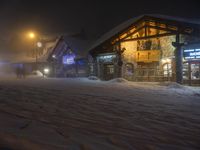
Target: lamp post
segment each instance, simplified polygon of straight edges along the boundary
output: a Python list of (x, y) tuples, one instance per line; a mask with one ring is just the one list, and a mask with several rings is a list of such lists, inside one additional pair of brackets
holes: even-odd
[(36, 64), (38, 61), (38, 48), (39, 50), (42, 46), (42, 43), (40, 41), (36, 43), (37, 48), (36, 49)]
[(40, 41), (37, 37), (35, 33), (33, 32), (29, 32), (28, 35), (29, 39), (33, 40), (34, 42), (35, 56), (35, 65), (37, 71), (38, 54), (38, 49), (42, 47), (42, 43)]
[(119, 47), (120, 48), (115, 49), (116, 53), (118, 56), (118, 62), (117, 60), (118, 70), (117, 77), (120, 78), (122, 77), (122, 65), (123, 67), (122, 55), (126, 49), (125, 48), (121, 48), (121, 44)]
[(176, 78), (176, 82), (180, 84), (183, 84), (183, 57), (182, 46), (184, 46), (184, 43), (180, 43), (180, 34), (177, 34), (176, 37), (176, 42), (173, 42), (172, 45), (176, 48), (175, 51), (175, 64)]

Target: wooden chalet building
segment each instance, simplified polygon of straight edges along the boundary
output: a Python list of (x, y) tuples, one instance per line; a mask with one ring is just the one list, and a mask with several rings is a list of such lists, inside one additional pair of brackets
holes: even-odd
[(29, 56), (26, 56), (15, 62), (12, 64), (16, 71), (16, 68), (24, 68), (25, 71), (27, 75), (32, 74), (32, 72), (39, 71), (45, 75), (45, 76), (52, 77), (83, 77), (88, 76), (88, 64), (87, 53), (88, 52), (84, 51), (86, 46), (87, 46), (88, 41), (75, 37), (65, 36), (61, 36), (57, 38), (56, 39), (44, 42), (41, 48), (37, 48), (37, 54), (35, 48), (33, 51), (34, 53)]
[(65, 36), (61, 36), (55, 46), (52, 50), (47, 60), (51, 65), (52, 75), (56, 77), (84, 77), (88, 76), (88, 70), (89, 72), (88, 65), (87, 52), (83, 50), (85, 50), (88, 43), (88, 41), (86, 40), (81, 39), (73, 37)]
[[(101, 37), (92, 45), (89, 51), (93, 58), (91, 69), (91, 74), (95, 75), (104, 80), (107, 80), (118, 77), (123, 77), (129, 80), (136, 81), (174, 81), (181, 83), (200, 84), (200, 77), (198, 74), (200, 70), (200, 62), (198, 42), (200, 41), (200, 23), (184, 19), (160, 15), (143, 15), (136, 18), (131, 19), (123, 23)], [(191, 43), (197, 43), (194, 47), (198, 48), (193, 53), (189, 54)], [(186, 53), (189, 55), (195, 55), (195, 57), (183, 57)], [(195, 78), (192, 72), (197, 72)]]

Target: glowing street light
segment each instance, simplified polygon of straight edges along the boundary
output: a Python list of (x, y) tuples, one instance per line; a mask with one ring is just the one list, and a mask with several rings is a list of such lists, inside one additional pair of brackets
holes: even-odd
[(35, 33), (31, 32), (28, 34), (28, 35), (30, 39), (34, 39), (35, 37)]
[(42, 49), (43, 44), (42, 46), (42, 42), (40, 42), (40, 38), (39, 38), (38, 34), (37, 34), (33, 32), (28, 32), (27, 34), (28, 38), (32, 40), (34, 43), (35, 57), (35, 65), (37, 70), (38, 55), (38, 51), (41, 47)]

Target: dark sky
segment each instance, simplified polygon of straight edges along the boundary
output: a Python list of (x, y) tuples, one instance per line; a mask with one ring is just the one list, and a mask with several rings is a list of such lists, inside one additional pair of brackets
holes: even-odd
[(23, 35), (26, 31), (32, 30), (36, 31), (42, 35), (53, 35), (55, 34), (79, 32), (83, 27), (86, 33), (91, 37), (95, 37), (107, 31), (113, 27), (124, 21), (128, 19), (142, 14), (151, 13), (156, 13), (168, 15), (177, 16), (194, 19), (200, 20), (200, 10), (198, 0), (136, 0), (105, 0), (107, 1), (99, 0), (47, 0), (49, 1), (41, 0), (1, 0), (0, 3), (0, 52), (7, 52), (14, 51), (18, 52), (19, 50), (24, 48), (24, 44)]

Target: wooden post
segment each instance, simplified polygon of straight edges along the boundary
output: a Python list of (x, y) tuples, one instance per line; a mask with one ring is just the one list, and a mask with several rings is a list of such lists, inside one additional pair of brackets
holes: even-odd
[(176, 49), (175, 50), (175, 60), (176, 76), (176, 82), (180, 84), (183, 84), (183, 63), (182, 58), (183, 60), (182, 45), (184, 45), (180, 43), (180, 36), (178, 33), (176, 36), (176, 41), (177, 42), (173, 43), (173, 45)]
[(123, 67), (122, 55), (125, 50), (125, 48), (121, 48), (121, 44), (120, 42), (119, 47), (116, 52), (118, 56), (118, 67), (117, 71), (118, 69), (117, 76), (119, 78), (123, 77), (122, 76), (122, 65)]

